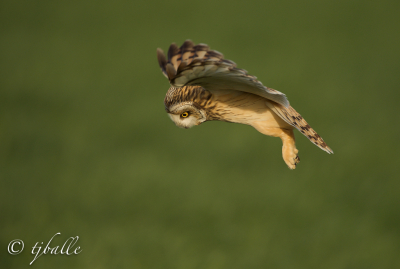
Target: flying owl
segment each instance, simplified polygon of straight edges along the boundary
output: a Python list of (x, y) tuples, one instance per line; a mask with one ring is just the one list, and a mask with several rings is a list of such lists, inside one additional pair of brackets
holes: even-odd
[(204, 44), (195, 45), (192, 41), (186, 40), (180, 48), (174, 43), (168, 49), (168, 60), (162, 50), (157, 48), (158, 61), (164, 75), (168, 78), (171, 85), (164, 100), (165, 109), (171, 119), (178, 127), (189, 128), (207, 121), (216, 120), (244, 124), (252, 126), (261, 133), (270, 136), (281, 138), (283, 145), (282, 149), (283, 159), (290, 169), (295, 169), (300, 160), (296, 149), (293, 129), (297, 129), (317, 146), (328, 153), (334, 153), (324, 141), (310, 126), (295, 109), (290, 106), (285, 94), (265, 86), (255, 77), (248, 74), (245, 70), (237, 68), (235, 63), (225, 59), (220, 52), (210, 50), (208, 46)]

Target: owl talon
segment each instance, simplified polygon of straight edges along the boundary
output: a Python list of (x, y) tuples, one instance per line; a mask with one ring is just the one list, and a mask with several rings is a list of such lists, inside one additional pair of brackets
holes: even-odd
[(298, 157), (297, 155), (294, 159), (295, 166), (297, 166), (297, 165), (300, 161), (299, 155)]

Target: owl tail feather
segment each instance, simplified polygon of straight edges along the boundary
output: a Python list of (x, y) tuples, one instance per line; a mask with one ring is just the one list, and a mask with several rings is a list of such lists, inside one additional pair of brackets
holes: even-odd
[(314, 144), (323, 150), (330, 154), (333, 154), (333, 152), (329, 146), (325, 143), (321, 136), (318, 135), (316, 131), (312, 128), (310, 126), (304, 119), (293, 107), (289, 106), (290, 107), (285, 107), (274, 102), (267, 101), (267, 106), (280, 117), (286, 122), (300, 131), (304, 135)]

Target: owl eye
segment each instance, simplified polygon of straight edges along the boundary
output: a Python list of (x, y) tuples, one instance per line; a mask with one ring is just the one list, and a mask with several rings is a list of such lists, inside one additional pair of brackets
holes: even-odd
[(185, 118), (189, 116), (189, 113), (187, 112), (183, 112), (181, 115), (182, 118)]

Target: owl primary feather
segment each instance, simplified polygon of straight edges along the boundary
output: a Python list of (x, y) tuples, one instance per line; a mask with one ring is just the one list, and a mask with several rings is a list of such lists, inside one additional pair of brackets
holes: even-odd
[(221, 53), (209, 49), (208, 45), (202, 44), (195, 45), (192, 41), (186, 40), (180, 48), (175, 43), (170, 46), (167, 58), (161, 49), (157, 50), (159, 64), (164, 75), (168, 78), (171, 85), (164, 100), (165, 108), (169, 116), (178, 127), (189, 128), (207, 121), (216, 120), (250, 125), (263, 134), (281, 138), (283, 145), (282, 149), (283, 159), (290, 169), (295, 169), (300, 160), (295, 144), (293, 129), (297, 129), (317, 146), (328, 153), (334, 153), (324, 141), (310, 126), (295, 109), (290, 106), (285, 94), (265, 86), (253, 76), (249, 75), (245, 70), (237, 68), (235, 63), (225, 59)]

